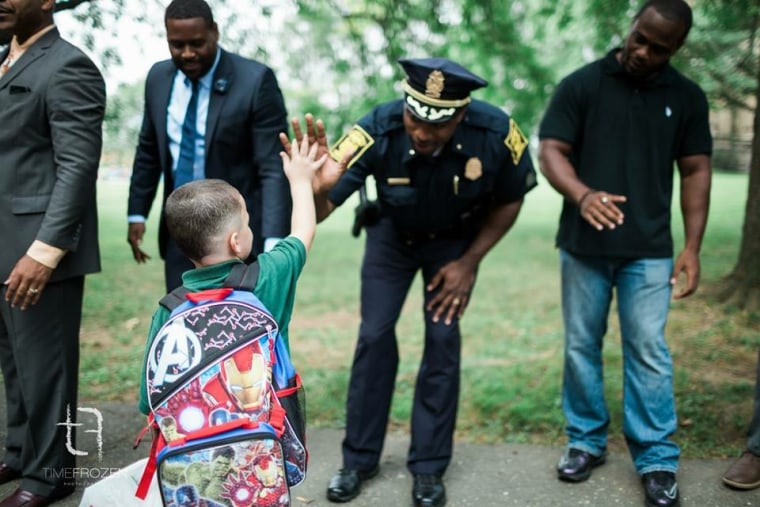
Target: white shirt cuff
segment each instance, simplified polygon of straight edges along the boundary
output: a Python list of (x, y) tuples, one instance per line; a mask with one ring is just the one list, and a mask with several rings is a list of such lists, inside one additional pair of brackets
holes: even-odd
[(264, 252), (267, 252), (273, 249), (274, 247), (282, 238), (265, 238), (264, 243)]

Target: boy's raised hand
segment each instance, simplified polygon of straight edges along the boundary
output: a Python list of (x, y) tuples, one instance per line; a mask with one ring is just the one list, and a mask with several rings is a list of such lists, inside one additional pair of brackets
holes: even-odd
[(299, 120), (295, 118), (291, 121), (295, 138), (291, 142), (286, 133), (280, 133), (279, 138), (284, 150), (281, 154), (286, 175), (291, 183), (292, 190), (293, 177), (289, 174), (293, 169), (288, 165), (297, 162), (311, 161), (314, 168), (309, 181), (315, 204), (317, 221), (322, 221), (335, 209), (335, 205), (329, 200), (329, 193), (346, 171), (354, 153), (346, 153), (341, 160), (337, 161), (331, 156), (323, 121), (314, 119), (311, 114), (305, 115), (306, 131), (302, 130)]
[(286, 153), (291, 153), (293, 144), (300, 144), (307, 139), (311, 145), (317, 145), (317, 151), (315, 157), (327, 156), (324, 163), (317, 171), (316, 176), (312, 181), (313, 194), (318, 195), (326, 194), (334, 186), (345, 171), (352, 156), (349, 152), (342, 161), (337, 161), (329, 156), (329, 147), (323, 120), (315, 119), (309, 112), (305, 116), (305, 133), (302, 128), (298, 118), (292, 118), (291, 123), (295, 137), (292, 142), (284, 132), (279, 134), (281, 143)]
[[(306, 135), (302, 130), (299, 119), (295, 118), (291, 119), (291, 124), (295, 137), (295, 142), (300, 144), (305, 135), (307, 136), (310, 144), (315, 143), (318, 145), (318, 157), (325, 153), (329, 153), (329, 147), (323, 121), (321, 120), (315, 120), (312, 114), (308, 113), (305, 115)], [(289, 153), (291, 150), (291, 141), (285, 133), (280, 133), (279, 137), (284, 150)]]
[(305, 181), (311, 184), (317, 171), (324, 163), (328, 156), (328, 153), (323, 153), (319, 159), (315, 159), (319, 150), (319, 142), (314, 142), (310, 144), (308, 136), (302, 136), (301, 140), (295, 139), (290, 144), (290, 155), (285, 151), (279, 152), (283, 162), (283, 168), (288, 180), (292, 183), (299, 181)]

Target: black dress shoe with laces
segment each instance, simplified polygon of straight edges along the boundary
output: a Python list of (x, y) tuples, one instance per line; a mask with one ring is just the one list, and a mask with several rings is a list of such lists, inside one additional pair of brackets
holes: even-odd
[(642, 480), (644, 485), (646, 501), (646, 505), (650, 507), (671, 507), (679, 505), (679, 494), (675, 473), (666, 471), (654, 471), (643, 475)]
[(446, 500), (445, 488), (441, 478), (435, 475), (421, 474), (415, 474), (412, 492), (413, 500), (415, 507), (440, 507), (446, 504)]
[(576, 482), (586, 481), (591, 475), (592, 469), (597, 466), (602, 465), (605, 461), (605, 455), (597, 456), (579, 449), (569, 448), (560, 459), (557, 468), (558, 478), (565, 481)]
[(361, 483), (377, 475), (379, 471), (379, 467), (377, 466), (371, 470), (366, 472), (350, 469), (340, 469), (331, 479), (327, 489), (327, 499), (332, 502), (345, 503), (357, 497), (361, 490)]

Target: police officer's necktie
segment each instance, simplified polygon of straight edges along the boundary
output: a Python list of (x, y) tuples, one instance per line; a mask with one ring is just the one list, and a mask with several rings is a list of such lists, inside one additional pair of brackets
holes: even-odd
[(194, 172), (195, 149), (197, 132), (196, 125), (199, 81), (192, 81), (192, 94), (186, 112), (182, 128), (182, 132), (178, 159), (174, 181), (174, 189), (193, 180)]

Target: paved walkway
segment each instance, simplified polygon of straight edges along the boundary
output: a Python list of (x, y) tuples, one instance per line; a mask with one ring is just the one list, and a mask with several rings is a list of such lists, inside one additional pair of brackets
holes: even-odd
[[(450, 507), (553, 506), (643, 506), (643, 491), (627, 453), (611, 454), (605, 465), (596, 469), (589, 481), (578, 484), (569, 484), (557, 481), (553, 469), (562, 449), (516, 444), (496, 445), (456, 444), (454, 458), (445, 478)], [(92, 413), (80, 412), (77, 445), (78, 450), (90, 453), (78, 460), (79, 474), (97, 475), (125, 466), (146, 456), (151, 442), (147, 440), (136, 450), (132, 450), (132, 443), (144, 420), (131, 405), (113, 404), (99, 404), (95, 407), (103, 416), (102, 460), (98, 460), (95, 428), (96, 418)], [(679, 476), (683, 507), (706, 507), (760, 506), (760, 491), (738, 492), (725, 488), (719, 479), (731, 460), (710, 459), (706, 460), (682, 460)], [(380, 475), (366, 483), (361, 495), (347, 506), (353, 507), (411, 507), (411, 479), (405, 468), (406, 436), (393, 434), (387, 439)], [(308, 428), (307, 435), (310, 453), (310, 465), (306, 482), (292, 490), (293, 507), (314, 507), (335, 506), (325, 499), (326, 484), (340, 463), (339, 453), (342, 430)], [(84, 478), (79, 480), (76, 494), (56, 504), (62, 507), (78, 507), (85, 487), (96, 481)], [(4, 441), (5, 400), (0, 400), (0, 441)], [(0, 486), (0, 498), (12, 491), (16, 483)]]

